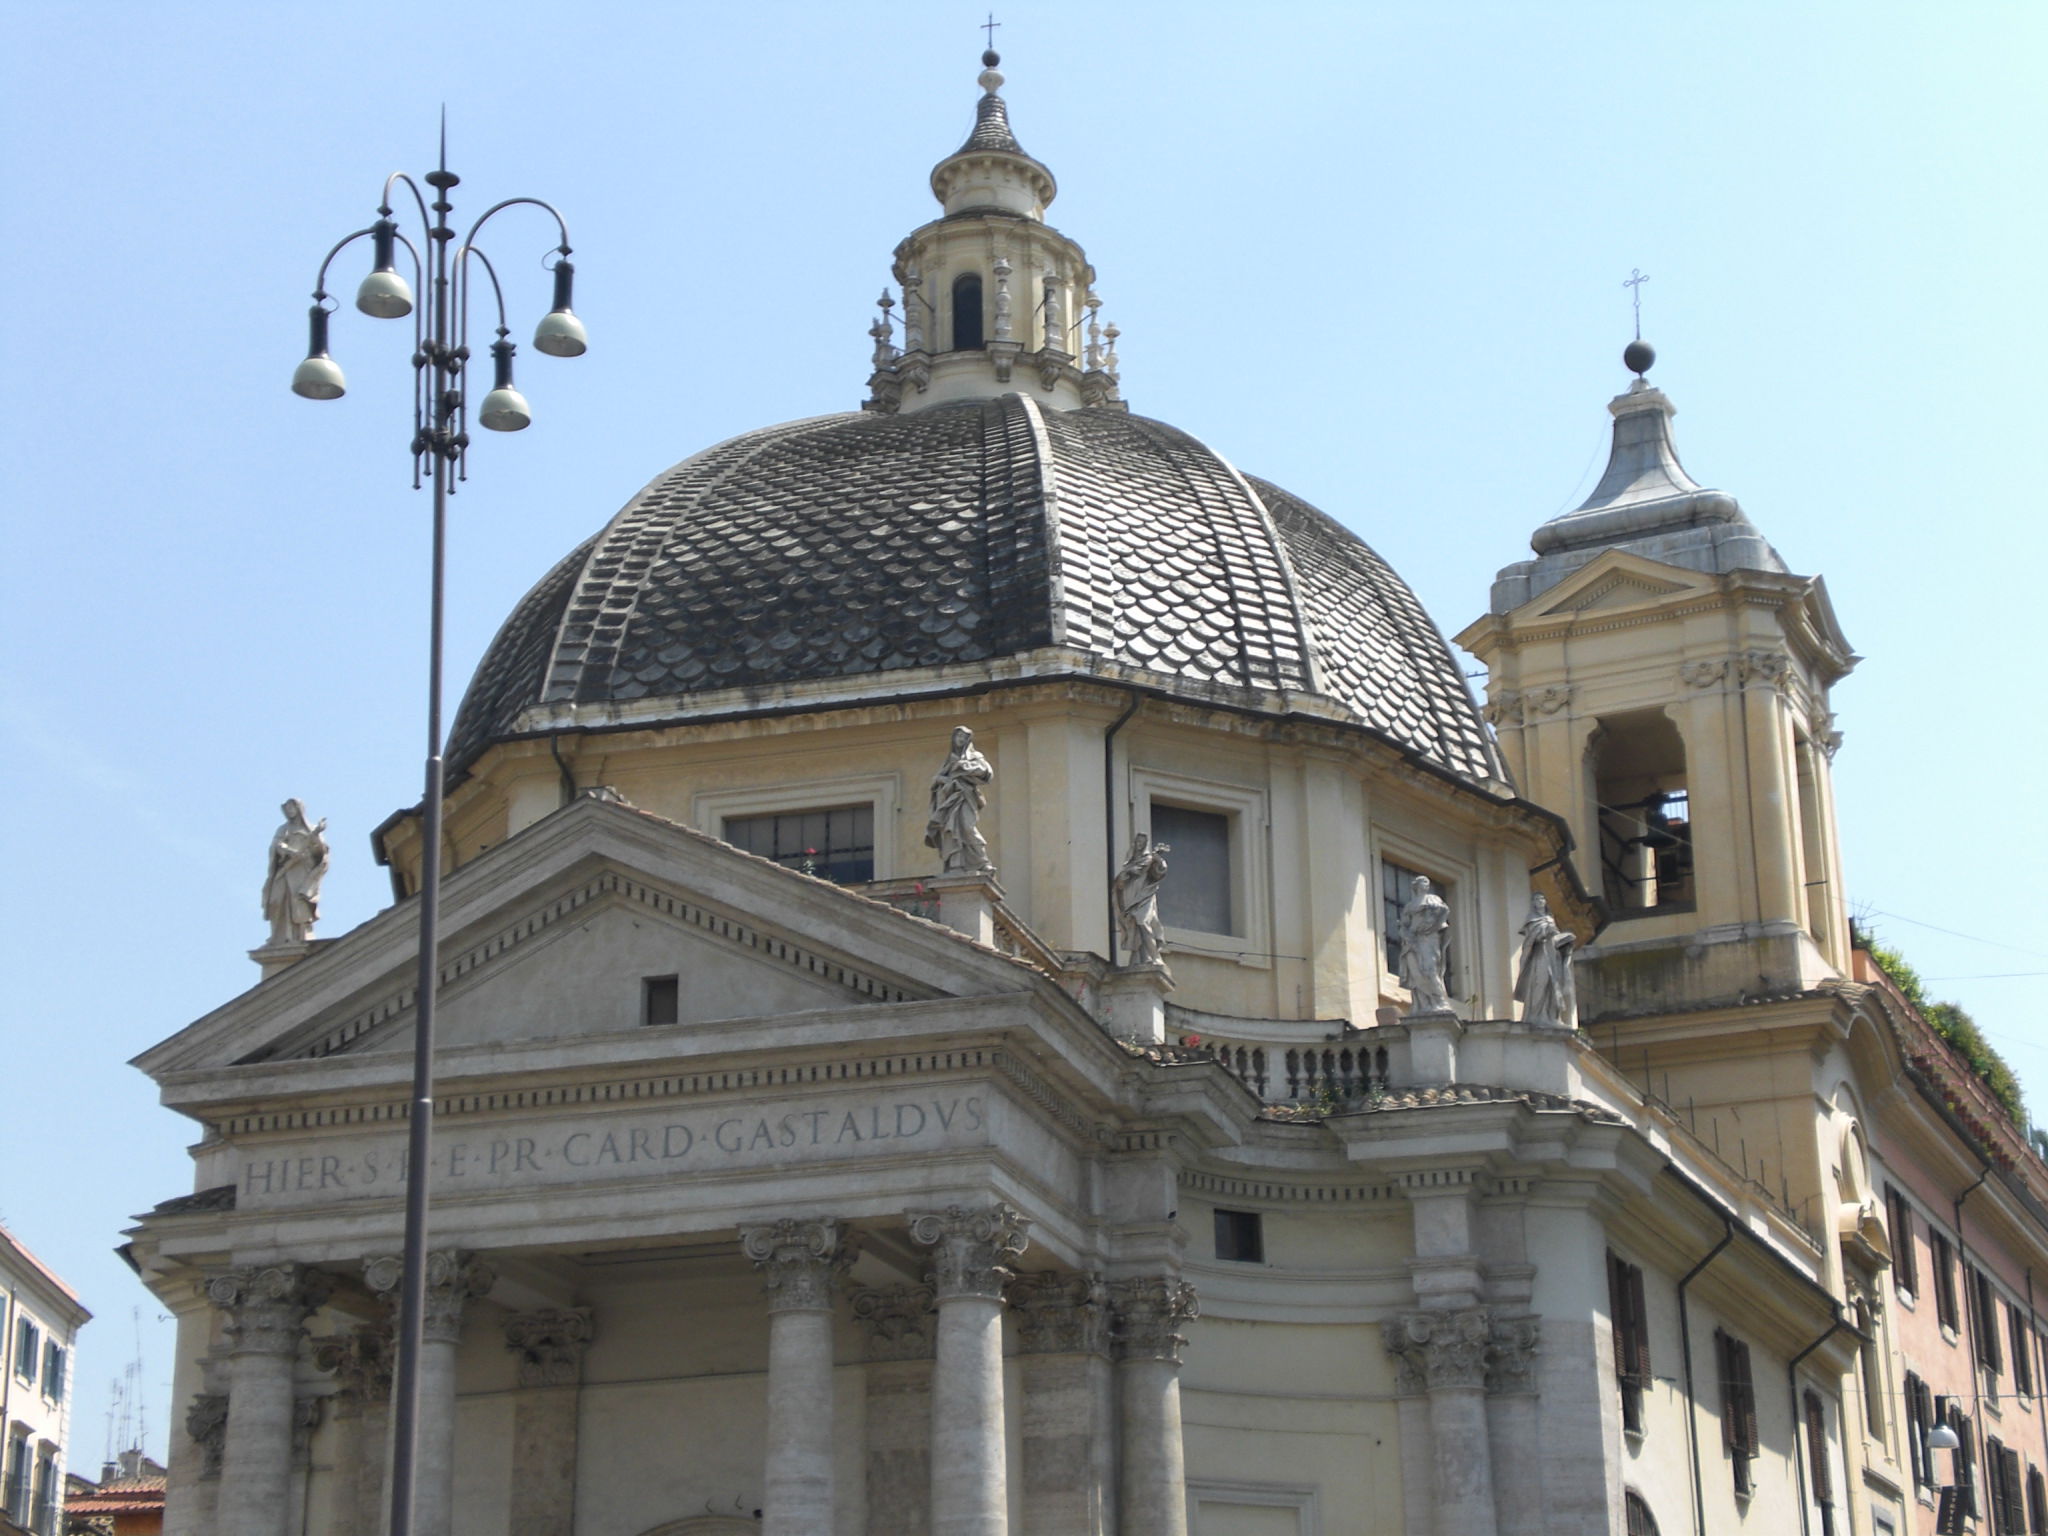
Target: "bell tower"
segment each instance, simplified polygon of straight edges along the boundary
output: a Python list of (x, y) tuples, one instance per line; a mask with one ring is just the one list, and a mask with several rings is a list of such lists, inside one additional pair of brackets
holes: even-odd
[(1489, 612), (1456, 638), (1489, 668), (1487, 713), (1521, 793), (1569, 817), (1581, 879), (1606, 901), (1611, 922), (1580, 964), (1581, 1013), (1588, 1021), (1688, 1004), (1749, 1001), (1804, 989), (1849, 969), (1849, 940), (1829, 772), (1837, 743), (1828, 691), (1855, 663), (1820, 578), (1794, 575), (1730, 494), (1702, 487), (1680, 465), (1669, 430), (1675, 407), (1646, 377), (1655, 353), (1639, 340), (1623, 354), (1636, 379), (1610, 403), (1614, 435), (1607, 470), (1585, 503), (1535, 530), (1532, 558), (1505, 567), (1493, 585)]
[(975, 124), (964, 144), (933, 167), (929, 185), (944, 211), (897, 246), (891, 271), (901, 292), (900, 344), (895, 295), (885, 288), (870, 335), (876, 340), (866, 410), (904, 414), (958, 400), (1026, 392), (1051, 409), (1107, 405), (1122, 408), (1118, 386), (1117, 327), (1099, 322), (1094, 270), (1079, 245), (1044, 221), (1058, 188), (1050, 169), (1026, 153), (1010, 127), (996, 51), (984, 52)]

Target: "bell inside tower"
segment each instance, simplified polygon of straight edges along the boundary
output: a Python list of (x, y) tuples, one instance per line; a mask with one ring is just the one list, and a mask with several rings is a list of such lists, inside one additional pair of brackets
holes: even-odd
[(1602, 888), (1611, 912), (1617, 917), (1690, 909), (1694, 906), (1693, 847), (1684, 741), (1675, 723), (1659, 709), (1603, 718), (1588, 751), (1594, 798), (1597, 807)]

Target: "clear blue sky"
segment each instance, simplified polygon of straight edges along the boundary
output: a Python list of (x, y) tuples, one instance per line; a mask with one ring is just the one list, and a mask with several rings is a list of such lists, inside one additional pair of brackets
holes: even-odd
[[(542, 571), (666, 465), (737, 430), (858, 404), (872, 312), (894, 242), (932, 211), (924, 175), (971, 124), (981, 9), (950, 4), (290, 4), (11, 3), (0, 87), (10, 289), (0, 339), (0, 447), (7, 473), (0, 702), (6, 967), (0, 1215), (100, 1313), (81, 1350), (74, 1463), (89, 1471), (104, 1445), (107, 1384), (133, 1352), (130, 1308), (143, 1306), (152, 1451), (170, 1415), (168, 1330), (111, 1250), (129, 1216), (187, 1188), (190, 1125), (162, 1110), (127, 1058), (253, 983), (263, 849), (287, 794), (329, 818), (337, 852), (321, 932), (339, 935), (388, 900), (366, 834), (418, 792), (426, 498), (408, 491), (405, 340), (348, 310), (335, 321), (349, 397), (317, 407), (287, 393), (318, 257), (371, 214), (384, 172), (427, 169), (444, 100), (463, 208), (530, 193), (568, 213), (593, 349), (576, 363), (522, 357), (534, 428), (480, 443), (456, 511), (450, 657), (457, 686), (511, 604)], [(1352, 524), (1406, 575), (1447, 632), (1481, 613), (1490, 577), (1597, 472), (1630, 319), (1622, 278), (1646, 270), (1644, 317), (1689, 469), (1739, 498), (1797, 571), (1824, 573), (1862, 666), (1835, 697), (1847, 742), (1835, 766), (1852, 903), (1985, 1024), (2048, 1112), (2048, 1047), (2035, 1024), (2048, 957), (2040, 703), (2014, 667), (2045, 564), (2039, 406), (2048, 7), (1987, 5), (1207, 4), (1017, 5), (997, 35), (1018, 135), (1062, 180), (1052, 220), (1086, 245), (1123, 341), (1127, 397)], [(542, 224), (502, 220), (489, 244), (528, 328), (545, 304)]]

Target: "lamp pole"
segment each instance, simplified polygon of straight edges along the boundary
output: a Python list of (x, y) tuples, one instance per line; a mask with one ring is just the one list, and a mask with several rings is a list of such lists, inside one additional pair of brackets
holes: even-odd
[[(321, 264), (310, 310), (308, 355), (292, 376), (293, 393), (315, 401), (338, 398), (346, 391), (342, 371), (328, 354), (328, 268), (341, 251), (366, 237), (373, 242), (374, 266), (357, 291), (357, 309), (379, 319), (414, 318), (414, 489), (430, 484), (432, 492), (427, 736), (418, 891), (419, 925), (412, 1096), (409, 1115), (402, 1281), (398, 1309), (388, 1536), (412, 1536), (419, 1422), (419, 1373), (425, 1306), (433, 1108), (433, 1059), (444, 779), (442, 720), (446, 511), (448, 498), (466, 476), (468, 320), (472, 262), (488, 277), (499, 320), (491, 349), (495, 382), (478, 407), (478, 419), (487, 430), (518, 431), (531, 424), (530, 408), (512, 383), (513, 355), (502, 292), (493, 266), (474, 242), (485, 223), (504, 209), (522, 205), (540, 208), (554, 219), (561, 238), (554, 250), (554, 304), (535, 331), (535, 347), (550, 356), (575, 357), (587, 350), (587, 334), (571, 307), (573, 271), (567, 225), (551, 204), (525, 197), (504, 200), (487, 209), (456, 244), (449, 193), (460, 181), (448, 168), (444, 117), (439, 167), (423, 176), (434, 201), (404, 172), (387, 177), (376, 221), (335, 244)], [(417, 244), (393, 218), (392, 197), (401, 188), (410, 192), (420, 218)], [(424, 301), (419, 307), (395, 260), (400, 244), (408, 251)]]

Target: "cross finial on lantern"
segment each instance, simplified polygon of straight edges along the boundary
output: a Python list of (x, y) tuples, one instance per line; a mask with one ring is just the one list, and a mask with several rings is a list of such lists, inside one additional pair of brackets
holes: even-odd
[(1631, 290), (1634, 314), (1634, 334), (1637, 341), (1641, 340), (1641, 304), (1640, 287), (1651, 278), (1636, 268), (1632, 268), (1631, 277), (1623, 282), (1622, 286)]

